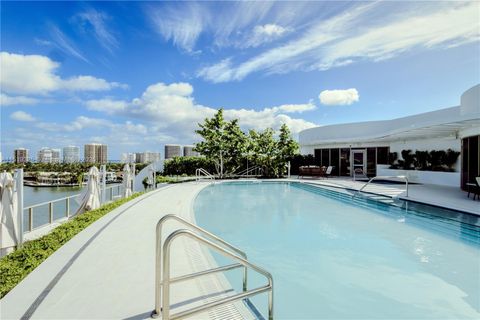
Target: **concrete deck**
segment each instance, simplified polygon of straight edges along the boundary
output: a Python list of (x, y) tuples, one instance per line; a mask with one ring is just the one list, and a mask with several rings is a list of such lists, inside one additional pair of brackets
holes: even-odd
[[(405, 184), (388, 184), (370, 183), (363, 191), (376, 194), (419, 202), (431, 205), (440, 206), (445, 208), (467, 212), (478, 215), (480, 215), (480, 201), (474, 200), (472, 195), (467, 199), (467, 192), (462, 191), (460, 188), (436, 185), (416, 184), (410, 184), (408, 198), (405, 193)], [(358, 190), (365, 185), (366, 181), (354, 181), (350, 178), (338, 178), (320, 179), (304, 178), (302, 179), (290, 179), (293, 181), (298, 181), (321, 185), (338, 188), (343, 188), (353, 190)]]
[[(197, 194), (207, 183), (185, 183), (170, 186), (148, 193), (125, 204), (108, 214), (84, 230), (64, 245), (37, 268), (0, 301), (0, 319), (147, 319), (154, 308), (155, 225), (164, 214), (173, 213), (193, 221), (192, 202)], [(171, 314), (234, 293), (224, 275), (216, 274), (177, 284), (173, 286), (171, 298)], [(173, 243), (172, 254), (172, 277), (211, 268), (217, 265), (208, 251), (188, 239), (178, 239), (178, 243)], [(254, 318), (242, 301), (195, 316), (202, 319), (250, 319)], [(174, 229), (175, 221), (165, 226), (165, 234)]]

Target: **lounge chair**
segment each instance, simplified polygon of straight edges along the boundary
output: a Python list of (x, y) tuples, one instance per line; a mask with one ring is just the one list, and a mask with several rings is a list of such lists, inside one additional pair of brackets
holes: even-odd
[(480, 199), (480, 177), (476, 177), (474, 183), (467, 183), (468, 190), (468, 194), (467, 197), (471, 196), (470, 195), (470, 193), (473, 193), (473, 200), (477, 199), (476, 198)]
[(332, 166), (328, 166), (328, 167), (325, 172), (324, 175), (325, 178), (329, 178), (327, 177), (331, 176), (331, 174), (333, 170), (334, 167)]

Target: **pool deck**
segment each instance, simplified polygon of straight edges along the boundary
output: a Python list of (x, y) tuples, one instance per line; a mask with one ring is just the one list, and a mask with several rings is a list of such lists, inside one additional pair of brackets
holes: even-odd
[[(193, 222), (192, 204), (196, 195), (208, 183), (182, 183), (162, 188), (148, 193), (125, 204), (114, 210), (91, 225), (65, 244), (38, 267), (0, 301), (0, 319), (148, 319), (154, 307), (155, 241), (155, 226), (159, 219), (166, 214), (177, 214)], [(172, 314), (234, 293), (229, 283), (222, 274), (214, 274), (174, 285), (171, 294)], [(217, 266), (207, 250), (188, 239), (179, 238), (172, 246), (172, 277), (204, 270)], [(194, 316), (203, 319), (251, 319), (255, 318), (243, 302), (237, 302)], [(173, 230), (177, 223), (173, 221), (166, 224), (164, 235)]]
[[(86, 319), (148, 319), (154, 306), (155, 225), (164, 214), (176, 214), (195, 223), (192, 207), (196, 194), (211, 182), (173, 184), (150, 192), (119, 207), (92, 224), (64, 245), (38, 267), (0, 301), (0, 319), (65, 319), (69, 318)], [(174, 285), (171, 296), (172, 314), (235, 293), (226, 278), (221, 273)], [(408, 199), (470, 212), (480, 215), (480, 202), (467, 198), (465, 193), (456, 188), (422, 185), (410, 185)], [(178, 239), (172, 250), (172, 277), (216, 267), (215, 262), (208, 250), (187, 239)], [(243, 302), (237, 302), (195, 316), (202, 319), (256, 319)], [(281, 181), (294, 181), (321, 185), (352, 194), (363, 186), (365, 182), (334, 178), (330, 179), (290, 179)], [(404, 197), (405, 185), (372, 184), (365, 191), (392, 197)], [(165, 228), (165, 235), (174, 230), (176, 222), (169, 222)]]
[[(396, 197), (427, 204), (470, 213), (480, 215), (480, 200), (473, 200), (473, 194), (467, 199), (467, 192), (463, 191), (459, 188), (455, 187), (421, 184), (410, 184), (408, 198), (405, 192), (405, 184), (387, 184), (371, 183), (364, 191), (370, 193), (377, 194), (389, 197)], [(366, 181), (354, 181), (350, 178), (334, 178), (327, 179), (297, 178), (290, 179), (290, 181), (298, 181), (306, 183), (321, 185), (336, 188), (345, 189), (353, 194), (365, 185)]]

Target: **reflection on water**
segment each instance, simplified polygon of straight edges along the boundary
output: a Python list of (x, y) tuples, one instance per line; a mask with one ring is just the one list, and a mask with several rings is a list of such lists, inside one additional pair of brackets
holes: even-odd
[[(407, 207), (391, 205), (376, 201), (356, 198), (336, 192), (300, 184), (260, 183), (213, 184), (200, 192), (194, 203), (195, 218), (198, 224), (245, 251), (250, 259), (271, 272), (275, 283), (275, 313), (277, 318), (289, 319), (480, 319), (480, 224), (477, 217), (430, 206), (411, 204)], [(248, 273), (249, 289), (265, 284), (265, 280), (252, 271)], [(235, 290), (241, 290), (241, 273), (225, 273)], [(260, 311), (266, 310), (265, 296), (251, 298)], [(218, 255), (213, 255), (221, 265), (232, 262)]]
[[(82, 187), (34, 187), (24, 186), (24, 207), (26, 207), (37, 204), (74, 195), (81, 193)], [(36, 228), (49, 222), (49, 207), (48, 204), (34, 208), (33, 213), (33, 228)], [(53, 216), (54, 220), (62, 218), (66, 216), (66, 201), (62, 201), (53, 204)], [(70, 214), (73, 214), (78, 209), (78, 205), (74, 199), (70, 199), (69, 203), (70, 207)], [(29, 230), (29, 217), (28, 210), (24, 210), (24, 230)]]

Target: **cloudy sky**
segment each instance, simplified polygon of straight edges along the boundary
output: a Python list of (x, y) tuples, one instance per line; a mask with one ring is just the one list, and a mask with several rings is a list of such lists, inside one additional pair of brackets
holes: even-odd
[(286, 122), (295, 133), (313, 126), (347, 122), (387, 119), (458, 105), (461, 92), (480, 82), (480, 2), (419, 2), (360, 2), (313, 2), (59, 2), (2, 2), (0, 63), (1, 149), (4, 158), (10, 158), (14, 147), (27, 147), (33, 156), (40, 147), (61, 147), (72, 144), (82, 146), (90, 141), (109, 144), (109, 159), (119, 159), (121, 152), (162, 151), (165, 143), (191, 144), (199, 139), (194, 133), (197, 124), (223, 106), (227, 118), (239, 118), (243, 129), (277, 128)]

